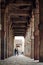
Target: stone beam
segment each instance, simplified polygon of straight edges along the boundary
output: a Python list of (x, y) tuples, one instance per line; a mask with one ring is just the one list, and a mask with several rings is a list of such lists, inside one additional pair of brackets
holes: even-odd
[(24, 29), (15, 29), (12, 31), (20, 32), (24, 32), (26, 30)]
[(11, 27), (15, 28), (19, 27), (17, 28), (21, 27), (19, 28), (25, 28), (27, 26), (23, 25), (19, 26), (20, 25), (15, 25)]
[(13, 33), (25, 33), (23, 32), (16, 32), (16, 31)]
[(10, 20), (15, 22), (16, 21), (27, 21), (26, 16), (21, 16), (23, 18), (20, 18), (20, 16), (15, 16), (13, 13), (10, 15)]
[(18, 16), (31, 16), (27, 13), (14, 13), (11, 15)]
[(14, 34), (14, 36), (23, 36), (25, 35), (20, 33), (18, 34)]
[[(27, 2), (23, 3), (25, 2), (19, 2), (21, 1), (17, 2), (14, 4), (12, 5), (17, 7), (20, 6), (31, 6), (33, 4), (30, 2), (25, 3)], [(10, 3), (10, 5), (11, 5), (11, 4)]]
[(21, 30), (26, 30), (28, 28), (22, 28), (18, 27), (20, 28), (16, 27), (18, 28), (11, 28), (15, 30), (15, 29), (18, 30), (16, 29)]
[(22, 10), (24, 9), (17, 9), (13, 8), (10, 12), (10, 8), (9, 7), (10, 14), (12, 12), (17, 13), (21, 13), (26, 14), (24, 13), (29, 13), (30, 8), (29, 10), (27, 9)]
[(26, 27), (27, 24), (26, 23), (22, 24), (24, 23), (19, 23), (15, 24), (12, 24), (11, 27), (13, 28), (18, 27), (22, 27), (20, 28), (24, 27), (22, 28)]
[(14, 24), (18, 24), (19, 22), (19, 24), (22, 23), (24, 24), (28, 21), (14, 21)]

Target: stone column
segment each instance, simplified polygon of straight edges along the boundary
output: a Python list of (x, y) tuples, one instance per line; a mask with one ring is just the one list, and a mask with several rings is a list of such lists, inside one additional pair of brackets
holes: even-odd
[(0, 61), (1, 59), (1, 29), (0, 31)]
[(1, 59), (1, 8), (0, 10), (0, 61)]
[(39, 61), (42, 62), (43, 62), (43, 28), (42, 30), (43, 26), (43, 22), (42, 25), (40, 22), (40, 51), (39, 55), (40, 53), (39, 57)]
[(7, 54), (8, 49), (7, 48), (8, 36), (8, 22), (4, 21), (4, 29), (5, 33), (4, 40), (4, 53), (5, 51), (4, 55), (6, 59), (8, 56), (8, 52)]
[(34, 11), (34, 59), (37, 60), (39, 59), (39, 42), (40, 44), (39, 35), (39, 31), (38, 27), (39, 23), (39, 4), (38, 0), (36, 0), (36, 7)]
[[(4, 23), (5, 27), (4, 25), (5, 30), (4, 28), (5, 32), (5, 36), (6, 38), (5, 42), (6, 40), (4, 47), (5, 45), (4, 51), (5, 51), (5, 55), (4, 53), (5, 57), (9, 57), (9, 56), (13, 55), (13, 45), (14, 47), (13, 43), (14, 39), (13, 41), (13, 31), (11, 27), (12, 21), (11, 23), (10, 16), (8, 9), (10, 8), (6, 8), (5, 12), (5, 16), (4, 21), (5, 19)], [(5, 48), (6, 48), (7, 49), (5, 49)]]
[(9, 23), (9, 28), (8, 33), (9, 31), (8, 43), (7, 42), (8, 46), (8, 57), (12, 56), (13, 55), (14, 43), (13, 31), (11, 27), (11, 23)]
[(26, 32), (25, 39), (24, 50), (24, 55), (30, 57), (31, 57), (31, 27), (28, 27), (27, 31)]
[(42, 62), (43, 62), (43, 0), (40, 0), (40, 22), (39, 26), (40, 36), (40, 50), (39, 55), (40, 53), (39, 57), (39, 61)]
[(4, 57), (4, 9), (2, 9), (1, 12), (1, 23), (2, 27), (1, 34), (1, 58), (3, 61)]
[(34, 58), (34, 16), (32, 11), (32, 13), (31, 24), (31, 58)]

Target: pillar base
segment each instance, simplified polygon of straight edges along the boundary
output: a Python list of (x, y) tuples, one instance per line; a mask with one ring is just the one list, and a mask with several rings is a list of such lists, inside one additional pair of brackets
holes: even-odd
[(4, 58), (5, 57), (1, 56), (1, 60), (4, 60)]
[(43, 62), (43, 57), (40, 57), (39, 60), (39, 62)]

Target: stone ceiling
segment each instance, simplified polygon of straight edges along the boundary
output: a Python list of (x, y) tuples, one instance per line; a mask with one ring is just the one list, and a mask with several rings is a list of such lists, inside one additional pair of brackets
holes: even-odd
[[(32, 10), (35, 6), (35, 0), (4, 0), (0, 1), (2, 5), (1, 9), (2, 7), (2, 9), (5, 8), (6, 8), (6, 6), (10, 4), (9, 11), (9, 13), (13, 13), (12, 17), (11, 15), (10, 18), (11, 22), (12, 22), (11, 26), (13, 30), (15, 36), (25, 36), (26, 30), (29, 26), (30, 22), (30, 19), (32, 15)], [(12, 6), (12, 4), (13, 4), (13, 5)], [(13, 10), (10, 10), (11, 9)]]

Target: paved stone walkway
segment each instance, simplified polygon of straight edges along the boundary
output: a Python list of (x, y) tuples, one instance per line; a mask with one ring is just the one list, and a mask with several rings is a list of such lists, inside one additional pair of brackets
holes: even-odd
[(37, 59), (37, 61), (34, 61), (33, 59), (26, 57), (22, 55), (18, 55), (20, 56), (13, 56), (9, 58), (4, 60), (5, 61), (1, 60), (3, 61), (0, 61), (0, 65), (43, 65), (43, 63), (39, 63)]

